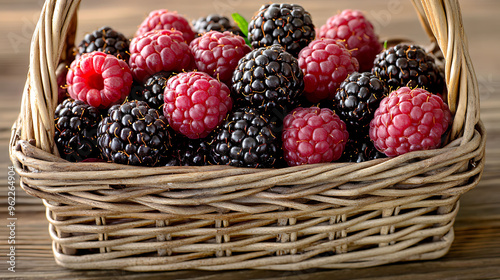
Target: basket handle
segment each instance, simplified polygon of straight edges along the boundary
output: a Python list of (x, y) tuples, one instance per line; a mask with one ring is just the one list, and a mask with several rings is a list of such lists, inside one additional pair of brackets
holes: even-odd
[(22, 98), (21, 111), (16, 126), (16, 138), (26, 140), (34, 139), (37, 147), (43, 150), (58, 155), (54, 142), (54, 112), (57, 105), (58, 95), (58, 86), (56, 76), (56, 70), (61, 61), (70, 61), (73, 57), (73, 51), (77, 22), (77, 10), (81, 0), (68, 1), (56, 0), (46, 0), (43, 7), (31, 41), (29, 70)]
[(479, 120), (479, 92), (476, 75), (469, 55), (468, 42), (463, 26), (462, 16), (460, 6), (458, 0), (412, 0), (422, 25), (432, 41), (437, 43), (445, 59), (445, 77), (448, 93), (447, 97), (449, 106), (454, 118), (451, 130), (450, 139), (456, 139), (463, 131), (463, 143), (467, 142), (471, 139), (474, 132), (474, 128)]
[[(69, 1), (61, 0), (46, 0), (32, 38), (30, 54), (30, 64), (22, 99), (21, 110), (18, 120), (15, 126), (16, 132), (14, 137), (17, 139), (30, 140), (34, 139), (36, 147), (53, 154), (58, 154), (54, 141), (54, 113), (58, 98), (57, 93), (56, 69), (62, 61), (69, 62), (73, 56), (72, 51), (74, 44), (77, 23), (76, 18), (80, 0)], [(424, 28), (429, 35), (432, 42), (436, 42), (440, 48), (445, 58), (445, 75), (448, 92), (448, 101), (450, 108), (454, 114), (454, 120), (451, 133), (451, 139), (455, 139), (463, 133), (463, 140), (464, 144), (472, 138), (475, 126), (479, 120), (479, 98), (477, 81), (468, 51), (467, 39), (463, 28), (460, 8), (457, 0), (412, 0)]]

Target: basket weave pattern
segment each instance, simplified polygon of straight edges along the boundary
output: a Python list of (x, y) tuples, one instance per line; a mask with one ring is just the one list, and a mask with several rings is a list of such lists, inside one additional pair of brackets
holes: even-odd
[(335, 163), (308, 165), (278, 169), (256, 169), (221, 166), (148, 168), (107, 163), (71, 163), (59, 158), (53, 139), (54, 131), (53, 118), (57, 100), (56, 72), (58, 67), (71, 60), (79, 1), (47, 0), (33, 37), (29, 71), (19, 117), (12, 130), (10, 156), (21, 178), (21, 186), (28, 194), (44, 199), (56, 263), (65, 267), (79, 269), (118, 269), (142, 271), (192, 269), (219, 270), (252, 268), (256, 269), (295, 270), (313, 268), (349, 268), (373, 266), (400, 261), (434, 259), (445, 255), (454, 239), (453, 225), (459, 206), (459, 196), (478, 185), (484, 166), (485, 130), (479, 118), (479, 102), (477, 82), (470, 59), (457, 0), (435, 1), (413, 1), (424, 28), (442, 53), (448, 92), (448, 102), (455, 119), (446, 146), (436, 150), (413, 152), (390, 159), (381, 159), (360, 163)]

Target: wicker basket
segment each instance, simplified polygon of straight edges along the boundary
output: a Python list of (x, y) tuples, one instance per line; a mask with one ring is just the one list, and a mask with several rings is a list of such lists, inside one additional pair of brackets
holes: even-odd
[(395, 158), (374, 160), (361, 163), (328, 163), (276, 169), (235, 168), (223, 166), (146, 168), (106, 163), (71, 163), (59, 158), (53, 139), (54, 132), (53, 117), (57, 99), (56, 69), (71, 59), (79, 1), (46, 0), (32, 40), (29, 73), (24, 92), (20, 115), (12, 130), (10, 156), (21, 178), (21, 186), (28, 194), (41, 198), (46, 207), (55, 260), (61, 266), (76, 269), (119, 269), (135, 271), (149, 271), (191, 269), (214, 270), (245, 269), (298, 270), (313, 268), (349, 268), (373, 266), (402, 261), (436, 259), (446, 254), (454, 238), (453, 224), (458, 211), (460, 196), (477, 185), (484, 167), (485, 130), (479, 118), (479, 102), (477, 82), (468, 52), (458, 0), (428, 1), (415, 1), (414, 5), (425, 30), (442, 54), (448, 92), (448, 101), (455, 118), (446, 146), (435, 150), (412, 152)]

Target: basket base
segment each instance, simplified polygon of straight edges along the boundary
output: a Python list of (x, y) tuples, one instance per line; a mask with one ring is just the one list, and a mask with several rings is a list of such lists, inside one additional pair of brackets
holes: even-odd
[(217, 271), (243, 269), (253, 269), (287, 271), (297, 271), (311, 269), (341, 269), (364, 268), (403, 262), (430, 260), (441, 258), (447, 254), (454, 239), (454, 231), (452, 226), (441, 239), (430, 242), (419, 242), (418, 238), (410, 239), (381, 247), (346, 253), (313, 255), (314, 251), (295, 255), (285, 255), (279, 256), (273, 255), (268, 251), (247, 253), (233, 256), (217, 257), (202, 253), (193, 253), (185, 255), (156, 257), (120, 257), (118, 252), (101, 253), (96, 256), (85, 255), (79, 256), (66, 255), (58, 251), (56, 243), (53, 243), (53, 250), (56, 263), (64, 268), (83, 270), (106, 270), (113, 269), (138, 272), (159, 271), (172, 271), (192, 269), (196, 270)]

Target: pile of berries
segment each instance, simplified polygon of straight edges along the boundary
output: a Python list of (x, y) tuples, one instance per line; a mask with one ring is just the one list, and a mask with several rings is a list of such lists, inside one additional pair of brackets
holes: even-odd
[(441, 97), (445, 88), (443, 75), (430, 53), (418, 45), (405, 44), (383, 47), (373, 26), (360, 10), (345, 10), (332, 16), (321, 26), (315, 26), (311, 14), (302, 5), (272, 3), (261, 6), (248, 22), (239, 14), (233, 14), (234, 23), (226, 16), (214, 14), (191, 20), (176, 12), (164, 9), (151, 11), (132, 36), (128, 37), (109, 26), (104, 26), (86, 35), (75, 49), (76, 56), (69, 67), (58, 74), (59, 104), (55, 112), (55, 140), (60, 156), (70, 161), (100, 161), (143, 166), (180, 166), (225, 165), (254, 168), (272, 168), (339, 161), (356, 162), (396, 156), (413, 151), (439, 148), (444, 135), (452, 121), (450, 110)]

